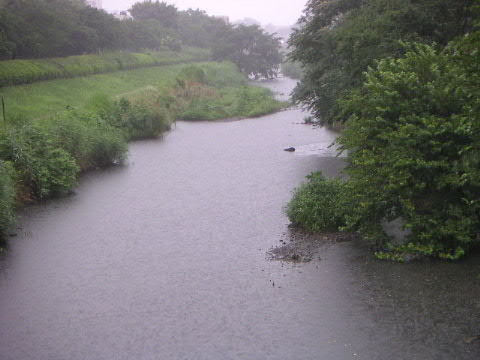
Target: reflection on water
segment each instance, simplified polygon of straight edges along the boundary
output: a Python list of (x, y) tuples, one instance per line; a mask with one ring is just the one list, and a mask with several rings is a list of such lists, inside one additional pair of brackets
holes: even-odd
[[(270, 261), (266, 255), (270, 249), (292, 241), (283, 209), (293, 190), (312, 171), (321, 170), (328, 176), (338, 176), (343, 166), (343, 160), (322, 152), (336, 138), (333, 132), (298, 124), (305, 115), (299, 110), (290, 110), (262, 118), (225, 122), (178, 123), (177, 128), (162, 140), (138, 142), (131, 146), (129, 163), (125, 166), (88, 174), (74, 196), (29, 208), (22, 212), (18, 234), (1, 264), (0, 291), (0, 359), (44, 360), (61, 359), (470, 359), (478, 359), (480, 343), (465, 344), (464, 338), (480, 333), (480, 266), (477, 256), (456, 265), (440, 263), (404, 265), (376, 262), (359, 242), (320, 241), (312, 261), (306, 263)], [(262, 84), (286, 95), (295, 84), (287, 78)], [(283, 152), (289, 146), (299, 148), (296, 153)]]

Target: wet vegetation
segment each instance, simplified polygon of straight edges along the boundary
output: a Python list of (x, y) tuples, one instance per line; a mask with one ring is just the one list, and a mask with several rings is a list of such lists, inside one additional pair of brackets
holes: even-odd
[[(441, 0), (423, 1), (358, 1), (338, 0), (324, 1), (310, 0), (299, 27), (290, 40), (293, 47), (292, 59), (301, 62), (305, 70), (305, 76), (294, 92), (295, 101), (308, 105), (322, 125), (342, 123), (344, 130), (338, 141), (348, 154), (346, 172), (349, 176), (347, 181), (324, 180), (316, 176), (296, 192), (288, 211), (292, 221), (312, 230), (330, 230), (334, 224), (338, 230), (356, 231), (375, 246), (379, 258), (402, 261), (425, 256), (433, 256), (445, 259), (458, 259), (480, 242), (480, 209), (479, 112), (480, 86), (478, 49), (480, 45), (478, 1), (454, 2)], [(409, 234), (402, 245), (390, 245), (392, 239), (385, 233), (383, 223), (399, 219)], [(334, 221), (340, 203), (341, 221)], [(324, 221), (332, 218), (333, 224)]]

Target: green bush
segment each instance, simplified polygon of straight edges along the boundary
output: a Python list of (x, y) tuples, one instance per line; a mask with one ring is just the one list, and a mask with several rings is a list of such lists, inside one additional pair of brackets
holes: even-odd
[(7, 232), (13, 224), (15, 217), (14, 211), (15, 207), (15, 198), (14, 171), (11, 163), (0, 160), (0, 240), (5, 237)]
[(74, 158), (64, 150), (55, 146), (48, 134), (42, 129), (36, 126), (29, 125), (16, 129), (9, 129), (5, 135), (0, 141), (0, 158), (11, 161), (16, 171), (19, 176), (19, 180), (23, 186), (29, 189), (34, 197), (42, 199), (63, 194), (72, 190), (76, 184), (77, 175), (80, 170)]
[(293, 198), (288, 204), (286, 209), (287, 215), (292, 223), (309, 231), (320, 232), (338, 231), (341, 227), (345, 225), (345, 209), (342, 205), (342, 199), (345, 189), (345, 183), (339, 179), (327, 179), (319, 172), (311, 174), (307, 177), (309, 181), (295, 190)]
[[(169, 110), (164, 106), (161, 95), (157, 92), (153, 91), (157, 94), (153, 95), (151, 91), (149, 95), (143, 93), (144, 98), (135, 98), (131, 101), (125, 98), (122, 98), (114, 103), (112, 112), (106, 116), (107, 121), (110, 125), (122, 130), (129, 140), (140, 139), (156, 137), (169, 130), (174, 117)], [(155, 96), (156, 99), (149, 98), (148, 96)], [(149, 102), (150, 99), (153, 103)]]
[(127, 151), (127, 143), (122, 131), (106, 124), (100, 114), (90, 113), (83, 113), (76, 111), (68, 111), (47, 120), (42, 120), (41, 125), (49, 135), (50, 140), (54, 146), (58, 147), (70, 154), (76, 161), (82, 170), (93, 168), (104, 167), (121, 162), (124, 158)]
[(480, 144), (479, 98), (480, 78), (478, 74), (478, 43), (470, 50), (457, 45), (441, 53), (429, 46), (417, 44), (408, 47), (405, 57), (398, 59), (385, 59), (379, 62), (377, 68), (369, 70), (362, 92), (355, 93), (342, 104), (342, 109), (349, 117), (346, 129), (340, 139), (344, 147), (350, 150), (347, 170), (351, 192), (350, 199), (353, 215), (348, 218), (349, 226), (370, 229), (378, 228), (383, 220), (403, 219), (411, 233), (409, 240), (424, 245), (441, 245), (447, 254), (460, 247), (466, 250), (480, 241), (480, 160), (479, 156)]

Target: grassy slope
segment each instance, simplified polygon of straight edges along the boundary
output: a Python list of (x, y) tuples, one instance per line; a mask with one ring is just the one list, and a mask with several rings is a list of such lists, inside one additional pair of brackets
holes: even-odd
[(10, 60), (0, 61), (0, 86), (11, 86), (49, 80), (65, 78), (70, 78), (137, 68), (160, 65), (171, 65), (189, 62), (207, 61), (210, 57), (209, 51), (197, 48), (185, 47), (182, 51), (176, 52), (169, 50), (165, 50), (157, 52), (134, 53), (120, 52), (114, 52), (97, 55), (85, 55), (57, 58), (41, 59), (19, 60)]
[(78, 108), (84, 108), (91, 99), (100, 94), (107, 94), (113, 97), (149, 86), (154, 86), (166, 89), (173, 84), (178, 73), (185, 65), (173, 65), (171, 66), (153, 67), (91, 76), (79, 78), (47, 81), (26, 85), (7, 87), (0, 89), (0, 96), (4, 96), (7, 110), (7, 117), (37, 118), (65, 110), (67, 106)]

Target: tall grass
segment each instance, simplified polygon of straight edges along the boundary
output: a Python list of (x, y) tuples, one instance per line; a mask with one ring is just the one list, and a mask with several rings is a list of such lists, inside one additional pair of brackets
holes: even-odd
[(187, 62), (208, 60), (210, 55), (207, 50), (187, 47), (182, 52), (176, 52), (169, 50), (165, 50), (160, 52), (140, 53), (113, 52), (100, 55), (86, 55), (34, 60), (14, 60), (0, 61), (0, 87), (33, 83), (39, 81), (83, 76), (151, 66), (179, 64)]

